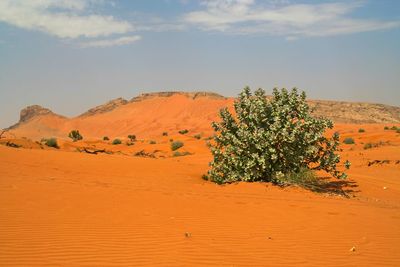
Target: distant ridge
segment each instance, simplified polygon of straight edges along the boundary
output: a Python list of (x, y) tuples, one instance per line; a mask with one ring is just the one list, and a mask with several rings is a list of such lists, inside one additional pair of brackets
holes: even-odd
[[(19, 122), (9, 128), (14, 135), (29, 137), (35, 139), (51, 136), (65, 138), (71, 129), (79, 129), (84, 136), (97, 138), (104, 136), (124, 137), (130, 134), (135, 134), (139, 137), (152, 136), (158, 135), (165, 131), (173, 133), (185, 128), (192, 132), (212, 133), (211, 122), (218, 120), (218, 111), (224, 107), (232, 107), (235, 98), (228, 98), (212, 92), (171, 92), (143, 93), (129, 100), (117, 98), (95, 107), (74, 118), (68, 118), (54, 113), (49, 109), (37, 105), (29, 106), (21, 110)], [(400, 123), (400, 107), (379, 104), (352, 102), (315, 100), (308, 100), (309, 104), (314, 110), (314, 115), (330, 118), (336, 123), (368, 124), (373, 123)]]
[(95, 107), (90, 109), (84, 113), (79, 116), (81, 117), (88, 116), (92, 116), (101, 113), (103, 113), (111, 111), (120, 106), (124, 105), (128, 103), (128, 101), (120, 97), (112, 100), (106, 103)]
[(193, 92), (173, 91), (167, 91), (165, 92), (144, 93), (143, 93), (138, 96), (134, 97), (129, 101), (131, 102), (135, 102), (140, 101), (151, 98), (158, 97), (169, 97), (179, 95), (185, 96), (194, 99), (201, 97), (206, 97), (214, 99), (226, 99), (225, 97), (219, 94), (213, 92), (201, 91)]

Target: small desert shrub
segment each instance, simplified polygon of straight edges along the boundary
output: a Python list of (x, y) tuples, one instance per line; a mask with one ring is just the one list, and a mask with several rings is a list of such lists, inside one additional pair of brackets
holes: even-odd
[(369, 149), (378, 147), (389, 144), (389, 142), (385, 142), (382, 141), (375, 143), (366, 143), (363, 148), (366, 150)]
[(389, 130), (389, 128), (390, 127), (386, 126), (385, 125), (384, 130)]
[(57, 139), (55, 138), (48, 138), (50, 139), (46, 139), (45, 144), (46, 145), (50, 147), (56, 148), (58, 149), (59, 147), (57, 141)]
[(201, 139), (201, 134), (197, 134), (193, 136), (193, 137), (197, 139)]
[(173, 154), (174, 157), (178, 157), (182, 156), (191, 155), (191, 153), (189, 152), (185, 152), (187, 151), (183, 152), (175, 151)]
[(174, 151), (184, 146), (184, 143), (180, 141), (173, 141), (171, 144), (171, 150)]
[(150, 139), (149, 144), (156, 144), (156, 141), (152, 140), (151, 141)]
[(171, 137), (171, 139), (169, 139), (169, 142), (173, 142), (174, 141)]
[(104, 136), (103, 139), (105, 141), (109, 141), (110, 140), (108, 136)]
[(82, 140), (83, 138), (83, 137), (79, 132), (79, 130), (73, 130), (69, 133), (68, 137), (72, 139), (74, 143), (75, 142), (79, 140)]
[(393, 126), (389, 129), (392, 130), (397, 131), (398, 128), (395, 126)]
[(365, 129), (361, 128), (357, 131), (360, 133), (364, 133), (365, 131)]
[(348, 137), (344, 139), (343, 143), (348, 144), (355, 144), (355, 142), (353, 138), (349, 137)]
[(396, 133), (400, 133), (400, 129), (399, 127), (396, 131)]
[(183, 135), (188, 133), (189, 131), (186, 129), (182, 129), (184, 130), (180, 130), (179, 133)]
[(7, 141), (5, 145), (9, 147), (16, 148), (18, 148), (23, 147), (21, 145), (13, 143), (14, 142)]
[(116, 138), (118, 139), (114, 139), (112, 143), (113, 145), (117, 145), (122, 143), (120, 139)]
[(335, 132), (331, 138), (325, 137), (325, 130), (334, 128), (331, 120), (312, 116), (311, 110), (306, 101), (306, 93), (298, 93), (296, 87), (290, 91), (283, 89), (274, 89), (272, 98), (268, 100), (264, 90), (258, 89), (252, 94), (250, 88), (246, 87), (240, 94), (234, 105), (234, 112), (230, 112), (227, 108), (220, 110), (220, 121), (212, 123), (215, 133), (214, 140), (210, 143), (213, 160), (210, 164), (210, 169), (207, 174), (210, 180), (219, 184), (240, 181), (245, 181), (249, 182), (260, 181), (279, 183), (286, 180), (289, 175), (301, 175), (303, 169), (314, 170), (323, 170), (337, 178), (347, 178), (346, 174), (338, 170), (338, 165), (340, 161), (339, 150), (339, 134)]
[(128, 135), (128, 137), (132, 143), (133, 142), (136, 141), (136, 135), (130, 134), (132, 135)]
[(168, 136), (168, 132), (164, 132), (163, 131), (162, 136)]
[(202, 177), (203, 180), (208, 181), (209, 177), (205, 174), (203, 174)]

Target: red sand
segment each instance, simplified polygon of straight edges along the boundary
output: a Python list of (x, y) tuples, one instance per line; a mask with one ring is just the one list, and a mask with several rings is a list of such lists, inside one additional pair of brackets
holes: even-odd
[[(241, 183), (221, 186), (202, 180), (201, 175), (205, 173), (211, 158), (204, 141), (188, 136), (172, 136), (185, 142), (184, 150), (195, 154), (183, 157), (171, 157), (168, 137), (156, 137), (157, 144), (151, 145), (146, 141), (132, 146), (120, 145), (114, 146), (100, 142), (61, 142), (61, 150), (43, 149), (22, 139), (21, 144), (32, 149), (0, 147), (0, 266), (206, 266), (400, 266), (400, 164), (395, 163), (400, 157), (400, 135), (392, 131), (383, 131), (383, 125), (338, 125), (336, 129), (346, 136), (354, 137), (357, 145), (343, 145), (342, 158), (352, 160), (352, 168), (349, 173), (348, 185), (344, 187), (350, 198), (310, 192), (299, 188), (282, 188), (262, 183)], [(93, 155), (73, 152), (76, 146), (94, 146), (121, 151), (121, 155)], [(133, 157), (132, 153), (142, 150), (149, 151), (159, 150), (164, 157), (158, 159)], [(390, 141), (381, 147), (364, 150), (361, 142)], [(370, 160), (390, 160), (389, 164), (366, 166)], [(365, 129), (366, 133), (357, 133), (360, 127)]]

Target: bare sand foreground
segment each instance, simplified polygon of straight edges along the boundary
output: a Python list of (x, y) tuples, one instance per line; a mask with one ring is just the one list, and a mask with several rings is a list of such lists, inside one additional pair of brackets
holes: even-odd
[[(400, 163), (400, 135), (392, 131), (383, 131), (383, 125), (365, 125), (366, 133), (357, 133), (358, 125), (340, 125), (336, 128), (345, 136), (355, 137), (356, 145), (343, 145), (342, 158), (353, 161), (348, 181), (332, 183), (332, 188), (341, 188), (349, 197), (309, 192), (299, 188), (281, 188), (261, 183), (247, 184), (243, 183), (219, 186), (201, 179), (211, 158), (204, 141), (189, 137), (180, 137), (185, 143), (185, 149), (194, 154), (182, 157), (170, 157), (168, 137), (159, 137), (155, 146), (144, 143), (131, 146), (117, 145), (123, 153), (114, 155), (77, 153), (70, 149), (74, 144), (65, 143), (60, 150), (13, 148), (0, 145), (0, 266), (249, 266), (400, 266)], [(132, 157), (131, 152), (144, 149), (165, 151), (165, 158)], [(364, 151), (363, 143), (389, 142)], [(374, 160), (381, 161), (371, 165)]]

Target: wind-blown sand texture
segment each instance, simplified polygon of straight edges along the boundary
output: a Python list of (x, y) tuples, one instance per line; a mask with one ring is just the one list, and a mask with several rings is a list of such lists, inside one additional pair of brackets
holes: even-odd
[[(106, 127), (111, 140), (106, 142), (96, 138), (75, 142), (60, 139), (60, 149), (49, 148), (29, 139), (9, 136), (0, 140), (0, 266), (400, 266), (400, 133), (383, 129), (386, 124), (339, 124), (334, 128), (341, 133), (341, 138), (354, 137), (356, 145), (343, 145), (342, 158), (353, 162), (346, 181), (332, 180), (325, 193), (317, 193), (294, 187), (281, 188), (264, 183), (240, 183), (220, 186), (202, 179), (211, 157), (204, 139), (198, 140), (192, 136), (202, 131), (205, 138), (211, 134), (210, 127), (200, 120), (182, 123), (191, 131), (185, 135), (178, 135), (174, 125), (169, 125), (169, 136), (160, 135), (168, 125), (168, 115), (160, 106), (160, 117), (166, 118), (160, 126), (154, 123), (154, 131), (131, 146), (126, 145), (126, 137), (121, 145), (111, 145), (115, 129)], [(180, 140), (186, 145), (178, 150), (193, 153), (182, 157), (173, 157), (169, 139)], [(85, 148), (89, 151), (104, 150), (108, 153), (89, 154), (82, 152)], [(208, 110), (190, 110), (206, 118)], [(111, 112), (105, 112), (99, 118), (112, 120)], [(363, 149), (366, 143), (379, 144), (371, 149)], [(86, 126), (94, 130), (100, 121)], [(7, 143), (22, 146), (18, 148), (6, 146)], [(365, 128), (365, 133), (359, 133), (358, 128)], [(145, 118), (150, 118), (150, 114), (141, 114)], [(45, 119), (47, 115), (35, 118)], [(321, 179), (327, 179), (321, 172)], [(152, 139), (157, 144), (149, 144)], [(144, 126), (142, 135), (146, 136)]]

